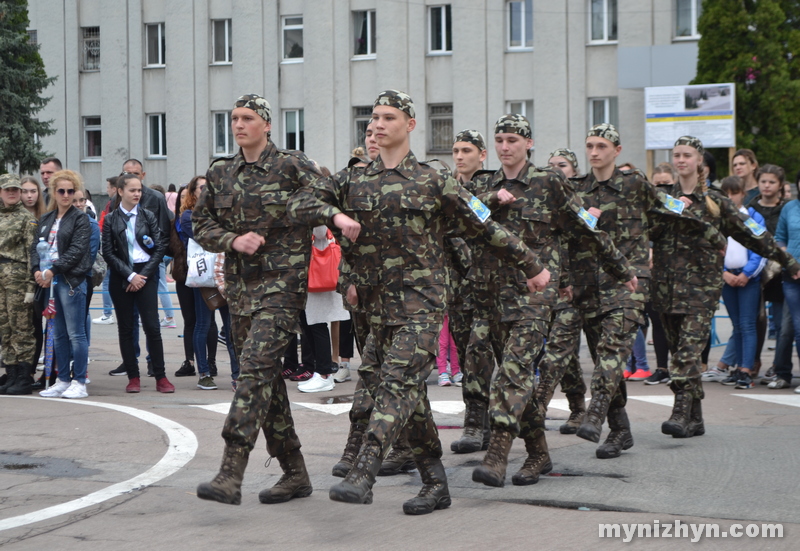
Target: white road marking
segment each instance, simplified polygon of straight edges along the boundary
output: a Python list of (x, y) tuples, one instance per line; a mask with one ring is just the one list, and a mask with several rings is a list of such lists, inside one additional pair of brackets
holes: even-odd
[(168, 449), (160, 461), (143, 473), (133, 478), (110, 486), (77, 499), (30, 513), (0, 520), (0, 531), (11, 529), (56, 517), (98, 504), (113, 498), (153, 484), (175, 473), (193, 459), (198, 447), (197, 438), (191, 430), (173, 421), (155, 414), (127, 406), (81, 400), (57, 400), (22, 396), (13, 398), (46, 400), (52, 403), (101, 407), (127, 414), (154, 425), (166, 433), (169, 440)]
[(227, 415), (230, 409), (230, 402), (225, 402), (223, 403), (212, 404), (204, 405), (194, 405), (190, 407), (194, 407), (204, 409), (210, 411)]
[[(292, 402), (292, 405), (299, 406), (332, 415), (339, 415), (350, 411), (352, 403), (322, 404), (298, 402)], [(435, 412), (446, 414), (462, 414), (466, 408), (462, 400), (457, 401), (431, 401), (431, 409)], [(223, 403), (191, 406), (222, 414), (227, 414), (230, 408), (230, 401)]]
[(293, 402), (292, 405), (299, 406), (318, 411), (334, 415), (339, 415), (350, 411), (352, 404), (348, 403), (322, 404)]
[(657, 405), (665, 406), (669, 407), (673, 407), (674, 403), (674, 395), (653, 395), (649, 396), (628, 396), (628, 400), (638, 400)]
[(733, 394), (733, 396), (737, 396), (780, 405), (796, 407), (800, 407), (800, 395), (794, 394)]

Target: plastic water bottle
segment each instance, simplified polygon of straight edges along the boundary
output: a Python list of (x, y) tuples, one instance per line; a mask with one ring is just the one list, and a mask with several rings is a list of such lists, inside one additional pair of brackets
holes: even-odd
[(147, 235), (144, 235), (142, 239), (147, 248), (151, 249), (154, 247), (154, 243), (151, 237)]
[(51, 269), (52, 265), (49, 249), (50, 247), (43, 237), (40, 237), (38, 243), (36, 247), (37, 253), (40, 259), (39, 264), (40, 271), (43, 272), (46, 270)]

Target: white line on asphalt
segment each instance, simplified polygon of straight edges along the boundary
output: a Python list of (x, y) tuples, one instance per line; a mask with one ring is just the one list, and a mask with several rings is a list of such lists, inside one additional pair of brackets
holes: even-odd
[(131, 407), (90, 401), (43, 399), (23, 396), (14, 398), (44, 400), (53, 403), (101, 407), (127, 414), (154, 425), (162, 430), (167, 434), (169, 442), (167, 451), (158, 463), (140, 475), (71, 501), (26, 514), (0, 520), (0, 531), (11, 529), (63, 515), (97, 504), (121, 495), (153, 484), (175, 473), (189, 462), (195, 455), (198, 445), (197, 438), (191, 430), (173, 421), (155, 414)]
[[(339, 415), (350, 411), (352, 404), (348, 403), (330, 404), (323, 404), (292, 402), (292, 405), (299, 406), (332, 415)], [(430, 402), (432, 411), (444, 414), (459, 414), (463, 412), (465, 408), (464, 402), (460, 400), (456, 401), (434, 401)], [(191, 406), (222, 414), (227, 414), (230, 409), (230, 402), (204, 405), (195, 405)]]
[(732, 394), (736, 396), (785, 406), (800, 407), (800, 395), (792, 394), (788, 395), (784, 394), (771, 394), (767, 395), (763, 394)]

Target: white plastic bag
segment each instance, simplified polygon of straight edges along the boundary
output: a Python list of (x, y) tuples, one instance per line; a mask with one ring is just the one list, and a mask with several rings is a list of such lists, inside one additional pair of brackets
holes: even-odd
[(186, 286), (194, 288), (207, 287), (215, 287), (214, 274), (214, 266), (216, 258), (216, 253), (205, 251), (195, 240), (190, 238), (187, 245), (187, 271)]

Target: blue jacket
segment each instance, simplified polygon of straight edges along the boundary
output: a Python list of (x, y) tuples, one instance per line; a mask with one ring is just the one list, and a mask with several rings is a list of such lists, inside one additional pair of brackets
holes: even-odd
[(800, 200), (792, 200), (787, 203), (781, 212), (776, 231), (775, 238), (779, 246), (785, 246), (791, 255), (800, 258)]
[[(93, 266), (100, 246), (101, 235), (98, 221), (87, 213), (90, 221), (91, 236), (90, 239), (90, 257), (92, 266)], [(91, 266), (86, 275), (91, 277), (92, 273), (92, 269)]]

